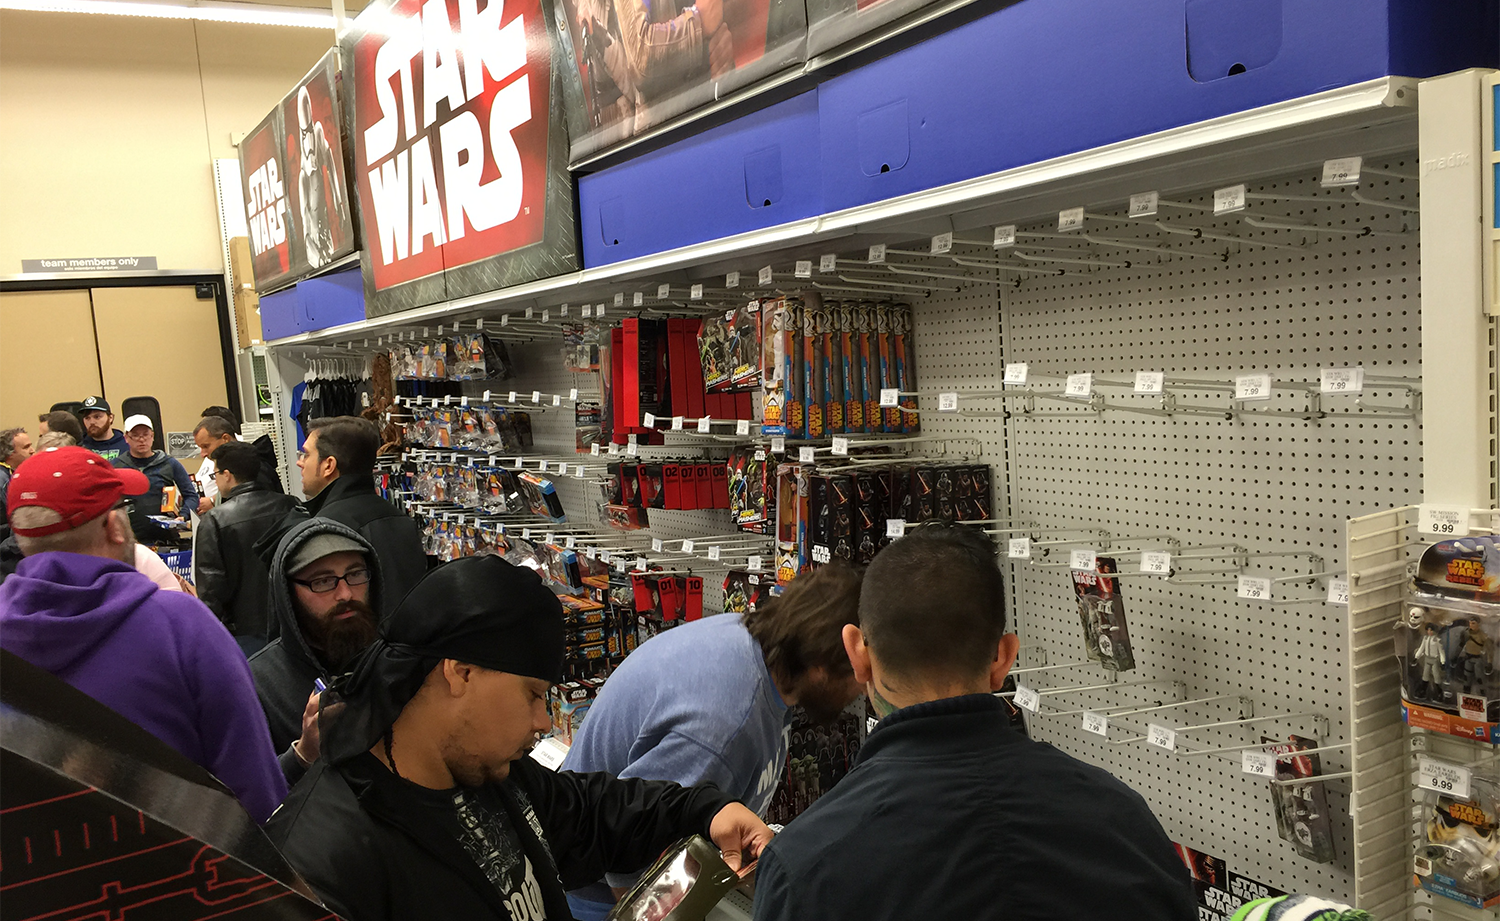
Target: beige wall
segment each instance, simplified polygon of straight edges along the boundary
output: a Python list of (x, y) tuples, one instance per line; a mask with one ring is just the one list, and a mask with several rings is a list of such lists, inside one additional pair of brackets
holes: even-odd
[(20, 259), (97, 256), (157, 256), (160, 268), (222, 272), (223, 261), (211, 159), (237, 156), (230, 134), (250, 131), (334, 43), (333, 31), (92, 15), (3, 11), (0, 17), (0, 277), (20, 272)]

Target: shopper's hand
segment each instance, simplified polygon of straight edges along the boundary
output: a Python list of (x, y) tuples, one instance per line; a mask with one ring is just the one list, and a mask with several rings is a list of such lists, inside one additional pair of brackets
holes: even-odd
[(198, 597), (194, 586), (180, 575), (176, 575), (175, 577), (183, 592), (194, 597)]
[(206, 496), (201, 498), (196, 512), (201, 516), (207, 513), (213, 506), (213, 500)]
[(751, 859), (758, 858), (761, 851), (770, 841), (774, 835), (772, 830), (745, 806), (739, 803), (731, 803), (720, 811), (710, 823), (710, 837), (719, 848), (726, 863), (735, 871), (740, 870), (745, 861), (745, 854)]
[(319, 693), (315, 691), (310, 694), (302, 716), (302, 733), (293, 746), (294, 753), (305, 766), (309, 766), (319, 757), (320, 745), (320, 737), (318, 721), (319, 701)]
[(699, 0), (696, 4), (704, 36), (706, 38), (716, 32), (723, 23), (723, 11), (722, 0)]

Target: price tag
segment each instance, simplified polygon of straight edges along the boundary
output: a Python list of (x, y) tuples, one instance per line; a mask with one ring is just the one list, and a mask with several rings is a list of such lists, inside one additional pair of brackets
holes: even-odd
[(803, 446), (799, 448), (798, 458), (800, 463), (813, 463), (815, 460), (815, 448), (810, 446)]
[(737, 420), (736, 427), (736, 435), (742, 437), (749, 436), (751, 424), (749, 420), (742, 420)]
[(1027, 383), (1029, 370), (1027, 363), (1009, 363), (1005, 365), (1003, 381), (1006, 384), (1023, 384)]
[(904, 519), (894, 518), (886, 520), (886, 534), (887, 538), (898, 539), (905, 536), (906, 523)]
[(597, 559), (598, 554), (595, 548), (591, 547), (586, 547), (583, 552), (586, 557), (590, 559)]
[(876, 244), (869, 247), (867, 258), (867, 262), (871, 264), (884, 264), (886, 257), (886, 244)]
[(556, 536), (554, 532), (545, 532), (543, 542), (547, 544), (556, 544)]
[(879, 405), (884, 408), (897, 407), (899, 404), (899, 388), (883, 388), (880, 390)]
[(547, 472), (548, 466), (548, 462), (544, 460), (538, 462), (538, 471), (543, 473)]
[(772, 267), (768, 265), (761, 268), (758, 273), (757, 282), (760, 287), (766, 287), (771, 285), (774, 279), (774, 275)]
[(838, 456), (847, 456), (849, 449), (849, 441), (847, 437), (839, 436), (833, 436), (832, 441), (831, 454)]
[(1060, 211), (1058, 217), (1058, 232), (1067, 232), (1082, 229), (1084, 222), (1084, 208), (1079, 207)]
[(591, 455), (596, 457), (600, 455), (600, 446), (597, 442), (590, 445), (591, 451)]
[(812, 264), (811, 260), (799, 260), (795, 262), (794, 271), (794, 276), (800, 279), (812, 277)]
[(761, 570), (763, 562), (761, 556), (757, 555), (752, 555), (748, 557), (747, 564), (747, 568), (751, 571), (757, 571)]
[(528, 527), (523, 528), (522, 535), (523, 540), (531, 540), (532, 534), (532, 529)]
[(1033, 713), (1038, 713), (1040, 709), (1040, 697), (1036, 690), (1017, 683), (1013, 699), (1014, 703), (1020, 708)]
[(531, 399), (533, 404), (540, 404), (541, 396), (540, 391), (533, 391)]
[(1362, 392), (1363, 386), (1363, 368), (1355, 367), (1353, 368), (1326, 368), (1320, 370), (1320, 392), (1325, 394), (1354, 393)]
[(1008, 541), (1007, 550), (1007, 554), (1008, 558), (1017, 559), (1029, 559), (1031, 555), (1030, 540), (1029, 536), (1028, 537), (1013, 538)]
[(541, 740), (531, 751), (530, 756), (537, 762), (548, 769), (554, 771), (559, 769), (568, 752), (568, 747), (554, 737)]
[(541, 316), (541, 322), (546, 323), (550, 321), (550, 309), (543, 309)]
[(819, 272), (826, 273), (835, 271), (837, 267), (837, 254), (823, 254), (819, 260)]
[(703, 300), (704, 286), (701, 284), (695, 284), (690, 287), (690, 300)]
[(496, 526), (497, 532), (502, 535), (506, 534), (506, 525), (503, 523), (497, 523)]
[(608, 451), (609, 455), (616, 456), (620, 454), (620, 445), (612, 442), (608, 446)]
[(599, 560), (607, 564), (611, 562), (611, 551), (607, 549), (599, 549)]
[(1088, 397), (1092, 392), (1092, 372), (1086, 372), (1079, 374), (1068, 375), (1065, 388), (1066, 395)]
[(651, 545), (653, 552), (662, 552), (664, 548), (663, 540), (654, 538), (651, 541)]
[(1470, 534), (1469, 521), (1469, 509), (1465, 507), (1423, 504), (1419, 506), (1418, 527), (1419, 532), (1447, 537), (1460, 537)]
[(939, 412), (956, 412), (958, 408), (959, 395), (955, 392), (939, 393), (938, 408)]
[(1087, 732), (1101, 736), (1107, 736), (1109, 723), (1104, 715), (1092, 712), (1084, 712), (1082, 722), (1082, 728)]
[(623, 558), (616, 558), (614, 561), (614, 567), (616, 571), (622, 573), (627, 570), (627, 561)]
[(639, 455), (639, 445), (632, 441), (626, 446), (626, 453), (630, 456), (634, 457)]
[(648, 428), (654, 428), (656, 421), (654, 414), (648, 412), (643, 414), (642, 426)]
[(602, 303), (596, 305), (595, 316), (600, 319), (604, 318), (606, 311), (606, 304)]
[(534, 308), (530, 307), (527, 307), (524, 312), (524, 318), (529, 320), (534, 317)]
[(568, 550), (576, 550), (578, 547), (578, 537), (570, 533), (566, 542)]
[(1270, 779), (1275, 778), (1275, 757), (1270, 753), (1263, 750), (1246, 750), (1241, 753), (1243, 772), (1249, 774)]
[(1469, 799), (1471, 774), (1469, 769), (1419, 755), (1418, 788), (1432, 790), (1459, 799)]
[(638, 308), (643, 306), (645, 297), (643, 292), (634, 292), (632, 296), (632, 306)]
[(683, 416), (673, 416), (671, 422), (671, 430), (676, 431), (681, 431), (684, 429), (685, 419)]
[(616, 308), (620, 308), (624, 306), (624, 292), (617, 292), (614, 296), (613, 304)]
[(950, 253), (952, 249), (954, 240), (954, 236), (952, 232), (946, 232), (932, 237), (930, 245), (930, 255), (944, 255)]
[(567, 317), (569, 312), (569, 304), (565, 303), (559, 306), (559, 315), (562, 317)]
[(1152, 574), (1169, 575), (1171, 571), (1171, 553), (1163, 551), (1148, 551), (1141, 553), (1140, 572)]
[(1175, 751), (1175, 743), (1176, 731), (1167, 727), (1152, 723), (1148, 725), (1148, 734), (1147, 739), (1148, 743), (1165, 749), (1169, 751)]
[(1269, 374), (1238, 375), (1235, 379), (1235, 400), (1269, 400), (1272, 396), (1271, 378)]
[(576, 466), (575, 478), (585, 478), (586, 474), (584, 465), (580, 464)]
[(568, 400), (577, 402), (579, 392), (577, 388), (571, 388), (569, 392)]
[(508, 402), (513, 403), (517, 402), (517, 391), (513, 390), (508, 393)]
[(1330, 604), (1348, 605), (1350, 601), (1350, 584), (1348, 578), (1330, 578), (1326, 601)]
[(491, 399), (491, 390), (485, 390), (481, 399), (482, 402), (489, 402)]
[(695, 542), (689, 538), (682, 541), (681, 549), (685, 553), (690, 553), (694, 552)]
[(1090, 549), (1075, 549), (1070, 552), (1070, 569), (1090, 572), (1097, 571), (1097, 551)]
[(1216, 215), (1240, 211), (1245, 209), (1247, 204), (1247, 188), (1245, 184), (1239, 184), (1234, 186), (1218, 189), (1214, 193), (1214, 211)]
[(1362, 164), (1362, 157), (1343, 158), (1325, 160), (1320, 183), (1322, 187), (1354, 186), (1359, 184)]
[(1237, 593), (1238, 597), (1249, 600), (1257, 600), (1262, 601), (1271, 599), (1272, 583), (1269, 578), (1252, 577), (1243, 575), (1238, 577), (1237, 584)]
[(707, 416), (703, 416), (698, 419), (696, 425), (697, 432), (700, 434), (709, 434), (711, 427), (711, 418)]
[(1141, 371), (1136, 373), (1134, 388), (1134, 392), (1146, 394), (1159, 394), (1163, 392), (1164, 386), (1164, 372)]
[(1133, 194), (1129, 199), (1128, 217), (1133, 218), (1157, 215), (1159, 205), (1159, 193), (1155, 191)]
[(637, 557), (633, 563), (631, 568), (637, 571), (647, 571), (650, 565), (645, 557)]
[(562, 400), (561, 395), (554, 394), (552, 398), (552, 405), (555, 407), (560, 407)]
[(1007, 225), (997, 226), (994, 231), (993, 241), (992, 246), (997, 249), (1012, 247), (1016, 242), (1016, 235), (1017, 229), (1015, 224)]
[(582, 318), (590, 318), (594, 312), (591, 304), (585, 304), (581, 306), (580, 312)]
[(737, 271), (733, 271), (726, 274), (725, 283), (726, 288), (731, 289), (739, 287), (740, 281), (740, 273)]
[(784, 455), (786, 452), (785, 436), (773, 436), (771, 439), (771, 453)]
[(708, 559), (711, 561), (719, 561), (721, 557), (721, 548), (718, 546), (709, 546), (707, 553)]

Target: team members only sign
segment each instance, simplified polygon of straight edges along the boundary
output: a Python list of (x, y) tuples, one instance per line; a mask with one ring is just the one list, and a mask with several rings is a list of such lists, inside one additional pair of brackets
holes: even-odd
[(555, 103), (548, 25), (539, 0), (378, 0), (359, 16), (345, 41), (351, 102), (354, 183), (364, 237), (367, 314), (379, 315), (577, 269), (570, 182), (565, 171), (566, 138)]

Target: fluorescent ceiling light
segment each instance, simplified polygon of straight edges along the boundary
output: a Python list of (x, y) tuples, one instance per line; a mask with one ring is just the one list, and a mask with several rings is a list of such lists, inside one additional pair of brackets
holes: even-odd
[(231, 2), (227, 0), (198, 0), (194, 2), (138, 2), (134, 0), (0, 0), (0, 9), (48, 12), (85, 13), (275, 26), (300, 27), (334, 30), (336, 24), (332, 12), (262, 4)]

